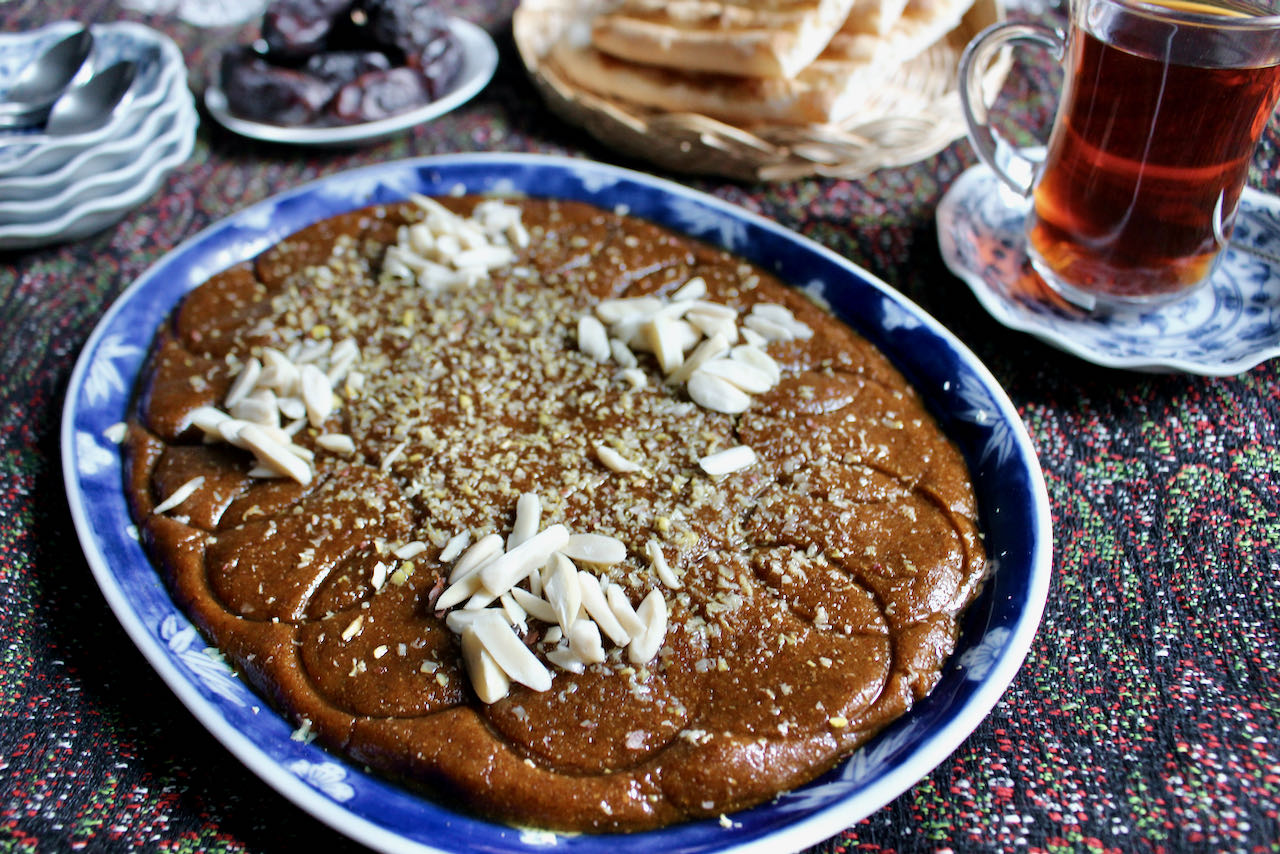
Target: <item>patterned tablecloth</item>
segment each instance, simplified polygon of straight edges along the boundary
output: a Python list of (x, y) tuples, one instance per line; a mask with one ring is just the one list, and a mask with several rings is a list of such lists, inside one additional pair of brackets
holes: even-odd
[[(692, 185), (790, 226), (880, 275), (940, 319), (984, 360), (1017, 406), (1044, 466), (1056, 535), (1053, 583), (1042, 625), (1024, 666), (998, 705), (957, 751), (897, 800), (813, 850), (822, 851), (1280, 850), (1280, 378), (1273, 362), (1232, 378), (1138, 374), (1098, 368), (997, 324), (940, 261), (933, 215), (941, 194), (975, 158), (961, 141), (918, 165), (881, 171), (862, 181), (806, 180), (770, 187), (683, 178)], [(0, 255), (0, 851), (87, 850), (219, 851), (356, 850), (248, 772), (189, 715), (136, 651), (99, 594), (73, 532), (61, 475), (58, 441), (61, 398), (80, 347), (113, 298), (167, 250), (225, 214), (315, 177), (367, 163), (423, 154), (481, 150), (552, 152), (617, 162), (611, 151), (547, 114), (522, 69), (509, 36), (513, 0), (465, 0), (452, 8), (491, 31), (502, 53), (497, 78), (477, 99), (446, 117), (374, 147), (347, 151), (301, 150), (240, 140), (204, 118), (194, 154), (153, 197), (113, 228), (67, 245)], [(0, 31), (16, 31), (62, 18), (142, 20), (171, 34), (183, 47), (196, 80), (215, 46), (245, 36), (245, 27), (225, 21), (257, 11), (255, 0), (0, 0)], [(1005, 96), (1034, 126), (1048, 119), (1053, 69), (1035, 67), (1012, 83)], [(1280, 191), (1279, 126), (1274, 119), (1250, 174), (1253, 186)]]

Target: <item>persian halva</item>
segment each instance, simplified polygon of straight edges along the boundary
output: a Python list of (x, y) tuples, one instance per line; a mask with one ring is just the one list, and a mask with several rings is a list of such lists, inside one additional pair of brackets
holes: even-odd
[(985, 564), (967, 468), (899, 373), (866, 340), (765, 271), (725, 252), (631, 216), (567, 201), (454, 197), (367, 208), (320, 222), (212, 278), (187, 296), (157, 336), (129, 426), (126, 484), (146, 544), (180, 605), (227, 659), (310, 739), (463, 808), (503, 821), (559, 830), (636, 830), (743, 809), (816, 777), (929, 692), (956, 640), (958, 616), (980, 588)]

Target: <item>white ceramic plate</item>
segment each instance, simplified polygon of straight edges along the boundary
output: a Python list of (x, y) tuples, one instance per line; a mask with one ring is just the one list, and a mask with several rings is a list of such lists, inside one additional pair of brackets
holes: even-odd
[(0, 227), (24, 224), (37, 224), (54, 220), (75, 207), (97, 200), (111, 198), (132, 190), (136, 182), (154, 162), (164, 156), (181, 136), (194, 113), (193, 98), (184, 90), (172, 102), (157, 109), (156, 113), (159, 123), (149, 120), (143, 125), (152, 129), (152, 136), (144, 136), (140, 133), (129, 137), (126, 148), (117, 154), (121, 159), (115, 167), (88, 171), (63, 185), (46, 188), (42, 193), (28, 189), (19, 199), (7, 196), (8, 188), (0, 180)]
[[(522, 854), (700, 854), (729, 851), (777, 854), (817, 843), (851, 825), (903, 792), (944, 759), (971, 733), (1003, 693), (1030, 647), (1049, 584), (1051, 541), (1048, 501), (1039, 467), (1021, 419), (991, 375), (959, 341), (902, 295), (838, 255), (762, 217), (672, 182), (592, 162), (532, 155), (476, 154), (393, 162), (333, 175), (249, 207), (202, 232), (167, 255), (124, 292), (99, 323), (82, 352), (68, 388), (62, 426), (62, 459), (71, 512), (90, 566), (109, 604), (146, 658), (198, 719), (230, 750), (273, 787), (323, 822), (377, 850), (391, 852), (507, 851)], [(733, 814), (727, 827), (711, 819), (638, 834), (563, 835), (510, 828), (451, 810), (317, 746), (289, 738), (294, 728), (205, 651), (204, 641), (175, 604), (139, 542), (123, 491), (121, 450), (106, 437), (109, 427), (124, 420), (154, 332), (186, 293), (213, 274), (257, 254), (309, 223), (367, 205), (401, 200), (412, 192), (443, 196), (459, 188), (472, 193), (514, 193), (585, 201), (610, 210), (624, 205), (632, 214), (735, 251), (821, 299), (899, 366), (971, 467), (992, 575), (962, 621), (957, 648), (932, 693), (831, 772), (764, 805)]]
[[(99, 145), (134, 134), (150, 112), (186, 86), (186, 67), (181, 51), (171, 39), (151, 28), (130, 21), (93, 25), (94, 48), (91, 60), (99, 69), (119, 60), (130, 59), (139, 64), (130, 102), (105, 125), (87, 133), (56, 136), (26, 132), (0, 132), (0, 176), (29, 176), (61, 169), (75, 157)], [(45, 46), (77, 29), (78, 24), (64, 20), (31, 33), (0, 34), (0, 92), (5, 91), (24, 63)]]
[(498, 59), (497, 49), (487, 32), (473, 23), (455, 17), (449, 19), (449, 25), (462, 51), (462, 62), (458, 76), (450, 90), (441, 97), (419, 108), (380, 120), (352, 125), (325, 127), (289, 127), (258, 122), (238, 117), (231, 113), (224, 93), (216, 82), (211, 82), (205, 92), (204, 101), (211, 116), (226, 128), (241, 135), (259, 140), (305, 146), (344, 146), (370, 144), (436, 118), (466, 103), (487, 85), (496, 70)]
[(1102, 366), (1152, 372), (1177, 372), (1226, 376), (1238, 374), (1280, 354), (1280, 199), (1246, 188), (1242, 196), (1231, 241), (1209, 283), (1183, 300), (1148, 310), (1092, 314), (1069, 304), (1048, 290), (1027, 259), (1023, 226), (1026, 203), (1009, 192), (989, 169), (978, 165), (966, 171), (945, 194), (937, 210), (938, 236), (942, 257), (952, 271), (967, 283), (985, 309), (1006, 326), (1032, 334), (1057, 348)]
[(97, 175), (118, 170), (136, 161), (139, 151), (153, 144), (156, 139), (171, 131), (183, 103), (181, 90), (147, 113), (135, 131), (120, 138), (108, 140), (80, 151), (64, 164), (51, 172), (0, 176), (0, 219), (8, 202), (44, 200), (62, 192), (68, 187)]
[(68, 208), (51, 212), (50, 218), (38, 221), (4, 224), (0, 218), (0, 250), (26, 249), (74, 240), (96, 233), (117, 222), (152, 195), (171, 171), (185, 162), (193, 150), (198, 119), (193, 100), (188, 93), (167, 139), (151, 151), (155, 156), (136, 172), (131, 171), (132, 179), (117, 183), (111, 183), (103, 195), (73, 200)]

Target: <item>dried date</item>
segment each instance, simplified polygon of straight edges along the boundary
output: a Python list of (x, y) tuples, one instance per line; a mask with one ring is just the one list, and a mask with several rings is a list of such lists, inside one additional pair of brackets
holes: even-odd
[(328, 37), (336, 22), (350, 12), (354, 0), (275, 0), (264, 14), (262, 24), (262, 36), (272, 54), (283, 58), (300, 59), (324, 48)]
[(378, 120), (395, 115), (428, 103), (431, 99), (426, 83), (417, 72), (404, 66), (390, 70), (369, 72), (341, 88), (333, 99), (329, 112), (337, 121), (345, 124)]
[(277, 124), (298, 125), (312, 122), (321, 114), (333, 91), (332, 87), (304, 72), (273, 65), (250, 51), (242, 50), (224, 55), (221, 67), (221, 84), (232, 112), (245, 118)]
[(463, 52), (445, 17), (432, 7), (433, 0), (274, 0), (262, 18), (263, 52), (241, 47), (224, 55), (220, 78), (232, 112), (244, 118), (280, 125), (345, 124), (377, 120), (421, 106), (443, 96), (460, 73)]
[(404, 57), (405, 64), (419, 72), (423, 77), (432, 98), (438, 98), (445, 92), (456, 77), (461, 67), (461, 50), (445, 18), (427, 0), (361, 0), (360, 8), (367, 18), (367, 28), (371, 37), (376, 43), (399, 51)]
[(303, 67), (305, 71), (328, 85), (335, 91), (369, 72), (390, 70), (392, 65), (386, 54), (370, 51), (335, 51), (318, 53), (309, 57)]

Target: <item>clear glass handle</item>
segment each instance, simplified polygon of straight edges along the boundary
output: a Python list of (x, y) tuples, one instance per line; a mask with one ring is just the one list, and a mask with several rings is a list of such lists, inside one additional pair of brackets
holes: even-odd
[(1027, 42), (1049, 47), (1060, 61), (1066, 44), (1062, 33), (1039, 24), (1016, 22), (1002, 22), (987, 27), (968, 44), (961, 57), (959, 68), (961, 102), (970, 141), (980, 159), (1006, 184), (1024, 198), (1029, 196), (1035, 184), (1041, 164), (1041, 158), (1011, 144), (991, 127), (988, 118), (988, 106), (983, 89), (982, 74), (992, 63), (997, 53), (1009, 43)]

